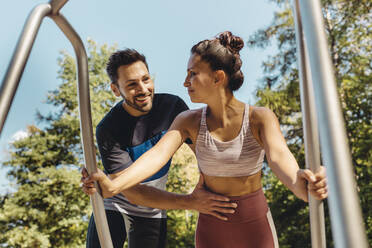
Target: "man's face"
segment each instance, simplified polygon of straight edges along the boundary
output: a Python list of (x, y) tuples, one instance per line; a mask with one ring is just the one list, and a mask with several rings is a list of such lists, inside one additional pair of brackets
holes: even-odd
[(141, 61), (137, 61), (129, 65), (120, 66), (118, 69), (118, 79), (116, 84), (114, 83), (111, 84), (111, 88), (116, 96), (122, 96), (124, 99), (123, 106), (126, 111), (133, 116), (140, 116), (146, 114), (151, 110), (152, 106), (153, 99), (154, 93), (154, 84), (150, 76), (147, 68), (145, 64)]

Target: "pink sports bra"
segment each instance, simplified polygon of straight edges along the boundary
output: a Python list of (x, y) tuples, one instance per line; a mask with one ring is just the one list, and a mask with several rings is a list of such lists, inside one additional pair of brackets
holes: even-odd
[(239, 135), (232, 140), (224, 142), (214, 139), (209, 132), (206, 123), (206, 106), (202, 110), (202, 114), (198, 136), (196, 142), (196, 156), (200, 170), (205, 174), (211, 176), (232, 177), (247, 176), (255, 174), (261, 170), (265, 152), (252, 134), (249, 123), (249, 105), (246, 103), (245, 108), (243, 122)]

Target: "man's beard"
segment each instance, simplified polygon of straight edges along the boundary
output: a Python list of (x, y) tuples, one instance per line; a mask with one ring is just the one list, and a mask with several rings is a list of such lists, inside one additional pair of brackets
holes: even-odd
[[(127, 105), (143, 113), (146, 113), (150, 111), (152, 107), (153, 99), (154, 94), (152, 93), (146, 95), (151, 97), (150, 102), (143, 106), (136, 104), (135, 99), (137, 97), (141, 97), (145, 96), (145, 94), (138, 95), (134, 97), (133, 96), (133, 101), (132, 101), (127, 98), (120, 92), (120, 93), (124, 100)], [(150, 107), (149, 108), (146, 106), (150, 105)]]

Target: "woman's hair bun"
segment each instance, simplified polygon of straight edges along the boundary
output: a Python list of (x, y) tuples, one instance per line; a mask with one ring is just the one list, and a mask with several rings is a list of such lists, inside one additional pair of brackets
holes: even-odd
[(244, 47), (244, 43), (243, 39), (239, 37), (234, 35), (229, 31), (225, 31), (225, 32), (220, 33), (217, 38), (223, 46), (224, 46), (231, 50), (232, 52), (237, 53)]

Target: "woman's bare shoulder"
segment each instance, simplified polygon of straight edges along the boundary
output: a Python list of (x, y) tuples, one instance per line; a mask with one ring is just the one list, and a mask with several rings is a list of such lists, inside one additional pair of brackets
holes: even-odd
[(177, 119), (179, 119), (183, 121), (187, 121), (187, 122), (191, 121), (191, 122), (201, 118), (202, 108), (198, 108), (200, 109), (192, 109), (181, 112), (177, 117)]
[(267, 126), (277, 125), (278, 123), (278, 119), (275, 114), (272, 110), (266, 107), (261, 107), (251, 106), (250, 111), (250, 121), (251, 127), (256, 128), (258, 128), (269, 125)]
[(250, 106), (250, 120), (254, 122), (259, 122), (272, 119), (272, 118), (276, 118), (276, 116), (274, 112), (270, 109), (266, 107)]
[(185, 111), (181, 113), (176, 117), (176, 121), (184, 127), (187, 127), (187, 129), (192, 128), (197, 124), (197, 126), (199, 125), (201, 117), (202, 112), (202, 108), (198, 108), (200, 109), (194, 109)]

